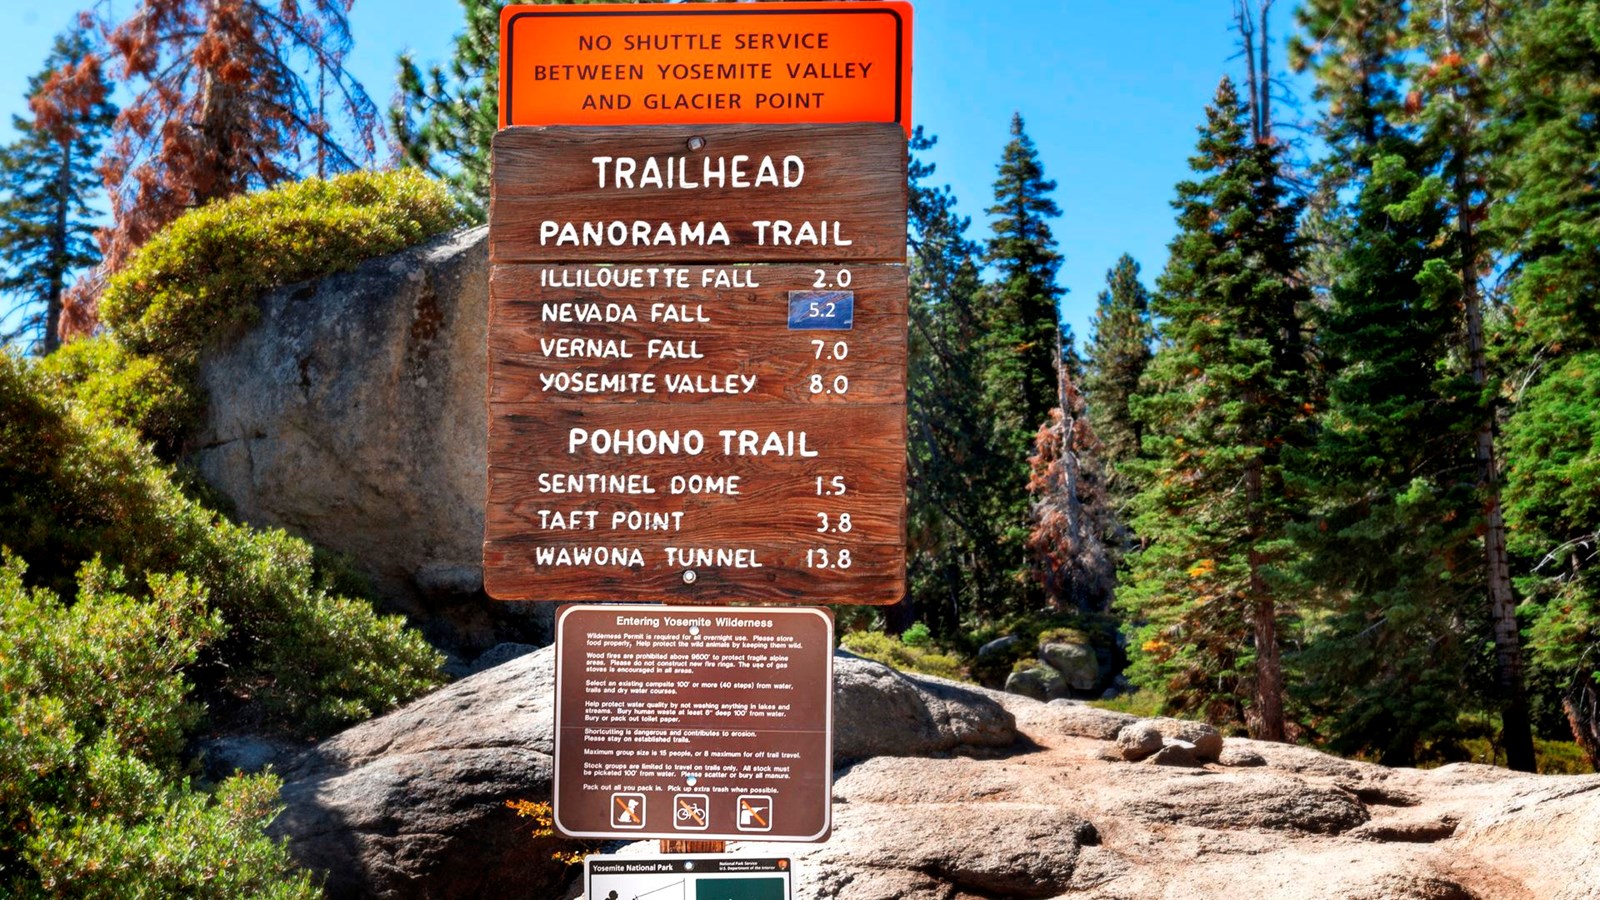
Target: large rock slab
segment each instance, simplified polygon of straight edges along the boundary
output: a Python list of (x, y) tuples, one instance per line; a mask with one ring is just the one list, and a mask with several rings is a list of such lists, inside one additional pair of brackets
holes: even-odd
[(545, 627), (539, 608), (489, 603), (482, 593), (481, 550), (486, 489), (486, 424), (487, 232), (480, 227), (361, 265), (349, 272), (270, 293), (259, 299), (259, 322), (241, 334), (227, 336), (201, 358), (200, 383), (210, 400), (190, 458), (204, 479), (230, 500), (239, 516), (251, 524), (283, 528), (351, 558), (392, 605), (413, 617), (435, 642), (469, 659), (499, 641), (537, 639)]
[(841, 763), (874, 756), (924, 756), (966, 749), (1010, 747), (1019, 739), (1013, 716), (984, 690), (945, 680), (908, 675), (841, 650), (835, 657), (835, 736), (834, 757)]
[(553, 715), (553, 652), (530, 654), (450, 685), (399, 710), (347, 730), (301, 756), (285, 772), (281, 799), (286, 809), (272, 825), (273, 834), (286, 837), (297, 861), (324, 876), (329, 898), (430, 898), (436, 900), (504, 895), (512, 884), (531, 897), (559, 891), (569, 875), (564, 866), (532, 848), (529, 825), (504, 804), (513, 799), (548, 800), (550, 792)]

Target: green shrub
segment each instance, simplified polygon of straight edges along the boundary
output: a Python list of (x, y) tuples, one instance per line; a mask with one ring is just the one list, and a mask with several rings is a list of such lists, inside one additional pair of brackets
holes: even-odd
[(161, 357), (134, 354), (111, 334), (102, 334), (68, 343), (40, 361), (40, 373), (51, 393), (69, 398), (78, 407), (97, 420), (132, 428), (154, 442), (163, 457), (175, 454), (183, 438), (201, 413), (187, 379)]
[(157, 461), (131, 430), (86, 415), (50, 391), (48, 383), (24, 360), (0, 353), (0, 541), (28, 563), (31, 580), (68, 597), (77, 591), (75, 572), (96, 556), (139, 577), (183, 573), (200, 586), (230, 632), (203, 653), (194, 670), (199, 689), (215, 709), (263, 714), (283, 729), (318, 735), (388, 709), (437, 685), (440, 657), (397, 617), (379, 617), (368, 603), (328, 592), (309, 545), (278, 530), (261, 531), (231, 522), (183, 493), (170, 468)]
[(1097, 700), (1089, 701), (1089, 705), (1102, 709), (1125, 713), (1145, 718), (1167, 715), (1162, 696), (1153, 691), (1143, 690), (1120, 694), (1110, 700)]
[(1058, 627), (1046, 629), (1040, 632), (1034, 642), (1034, 646), (1039, 647), (1051, 643), (1059, 643), (1092, 645), (1093, 641), (1090, 635), (1080, 629)]
[(105, 322), (134, 352), (191, 360), (208, 341), (253, 321), (257, 297), (268, 289), (349, 269), (359, 262), (409, 247), (464, 221), (444, 186), (409, 168), (391, 172), (356, 172), (324, 180), (313, 178), (268, 191), (244, 195), (208, 205), (181, 216), (144, 244), (125, 267), (110, 278), (99, 305)]
[(131, 595), (120, 572), (91, 560), (78, 575), (75, 600), (69, 606), (52, 591), (24, 587), (24, 563), (7, 551), (0, 560), (0, 894), (8, 896), (274, 898), (310, 898), (319, 894), (307, 875), (296, 871), (283, 847), (265, 837), (262, 829), (274, 814), (278, 783), (270, 777), (228, 779), (214, 796), (193, 792), (178, 774), (180, 746), (198, 715), (184, 673), (226, 629), (220, 613), (209, 609), (200, 584), (181, 575), (150, 577), (145, 599)]
[(900, 637), (901, 642), (907, 646), (920, 648), (928, 646), (932, 640), (931, 631), (924, 622), (916, 622), (903, 632)]
[(840, 645), (856, 655), (882, 663), (898, 670), (960, 680), (964, 676), (964, 670), (959, 659), (952, 655), (941, 653), (925, 647), (908, 646), (898, 638), (879, 631), (858, 631), (845, 634)]

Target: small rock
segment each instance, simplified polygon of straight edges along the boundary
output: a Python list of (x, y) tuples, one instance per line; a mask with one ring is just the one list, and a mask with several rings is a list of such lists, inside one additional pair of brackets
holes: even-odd
[(496, 645), (483, 653), (476, 658), (468, 669), (468, 674), (477, 674), (535, 651), (540, 648), (532, 644), (509, 642), (505, 642)]
[(1164, 738), (1188, 742), (1193, 745), (1195, 757), (1203, 762), (1217, 762), (1223, 749), (1223, 738), (1215, 728), (1205, 723), (1164, 717), (1159, 717), (1147, 720), (1157, 728)]
[(1051, 714), (1049, 721), (1056, 731), (1065, 735), (1111, 741), (1115, 739), (1122, 728), (1137, 721), (1137, 717), (1124, 713), (1100, 709), (1075, 700), (1059, 699), (1048, 704)]
[(1164, 745), (1161, 733), (1152, 725), (1146, 722), (1136, 722), (1121, 729), (1117, 736), (1116, 741), (1122, 759), (1135, 763), (1160, 751)]
[(1446, 814), (1437, 816), (1419, 815), (1389, 816), (1382, 820), (1371, 821), (1351, 831), (1350, 836), (1366, 840), (1391, 843), (1434, 843), (1453, 837), (1460, 822), (1453, 816)]
[(1039, 655), (1041, 660), (1061, 674), (1069, 686), (1076, 690), (1088, 691), (1096, 687), (1100, 677), (1099, 663), (1092, 647), (1079, 643), (1049, 643), (1040, 648)]
[(988, 642), (979, 648), (976, 655), (977, 661), (985, 661), (1002, 655), (1021, 641), (1017, 635), (1007, 635)]
[(1177, 741), (1169, 740), (1153, 755), (1148, 759), (1152, 765), (1195, 768), (1202, 765), (1196, 755), (1194, 745), (1184, 741)]
[(1041, 663), (1026, 669), (1013, 672), (1006, 680), (1004, 689), (1008, 692), (1030, 697), (1039, 700), (1049, 700), (1063, 697), (1066, 693), (1067, 685), (1066, 679), (1055, 668)]
[(1225, 743), (1224, 748), (1219, 756), (1217, 761), (1222, 765), (1230, 767), (1258, 767), (1267, 765), (1267, 760), (1260, 753), (1248, 748), (1236, 746), (1230, 743)]

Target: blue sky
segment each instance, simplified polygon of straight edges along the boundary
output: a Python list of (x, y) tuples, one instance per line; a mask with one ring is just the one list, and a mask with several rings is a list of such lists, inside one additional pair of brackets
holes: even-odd
[[(915, 0), (913, 117), (940, 140), (928, 158), (938, 166), (934, 181), (951, 185), (978, 238), (989, 234), (983, 209), (992, 201), (992, 183), (1013, 110), (1021, 113), (1057, 190), (1054, 197), (1064, 213), (1053, 230), (1065, 259), (1059, 282), (1070, 291), (1062, 309), (1082, 343), (1106, 271), (1123, 251), (1136, 256), (1150, 284), (1163, 264), (1173, 228), (1172, 187), (1183, 176), (1203, 107), (1221, 76), (1242, 71), (1229, 25), (1232, 0)], [(396, 54), (410, 48), (421, 61), (445, 60), (463, 19), (456, 0), (356, 0), (350, 19), (355, 42), (351, 67), (381, 107), (392, 96)], [(11, 139), (10, 115), (22, 111), (27, 79), (41, 64), (52, 36), (71, 22), (75, 5), (57, 0), (0, 0), (5, 24), (0, 37), (0, 140)], [(1290, 3), (1281, 3), (1272, 23), (1280, 42), (1288, 33)]]

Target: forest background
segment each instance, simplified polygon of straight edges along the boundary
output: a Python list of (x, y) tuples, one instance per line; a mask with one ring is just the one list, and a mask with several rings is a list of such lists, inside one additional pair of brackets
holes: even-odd
[[(1115, 247), (1116, 200), (1086, 211), (1081, 199), (1158, 183), (1094, 164), (1130, 152), (1100, 133), (1094, 154), (1068, 157), (1075, 190), (1064, 190), (1036, 134), (1082, 133), (1052, 99), (984, 135), (995, 108), (944, 125), (957, 143), (1003, 145), (987, 186), (946, 188), (932, 131), (912, 137), (909, 601), (843, 622), (863, 647), (912, 667), (1005, 681), (1046, 634), (1096, 644), (1122, 673), (1112, 701), (1194, 716), (1257, 738), (1305, 742), (1395, 765), (1479, 757), (1524, 770), (1600, 764), (1600, 51), (1600, 8), (1580, 0), (1306, 0), (1298, 5), (1242, 0), (1213, 8), (1201, 32), (1221, 37), (1206, 72), (1183, 76), (1187, 125), (1137, 143), (1147, 160), (1186, 156), (1188, 169), (1158, 182), (1169, 217)], [(438, 658), (401, 620), (376, 614), (352, 568), (286, 535), (238, 526), (182, 465), (200, 397), (193, 376), (202, 350), (249, 321), (260, 290), (327, 273), (481, 218), (492, 111), (496, 2), (463, 0), (456, 41), (436, 56), (402, 58), (393, 100), (353, 72), (357, 17), (339, 0), (133, 0), (90, 7), (39, 60), (0, 161), (0, 253), (12, 351), (0, 359), (0, 664), (8, 788), (0, 802), (0, 885), (38, 886), (74, 867), (86, 878), (117, 853), (135, 870), (161, 864), (140, 844), (174, 839), (156, 823), (182, 819), (218, 857), (212, 870), (177, 867), (160, 878), (257, 878), (292, 894), (307, 886), (271, 843), (249, 843), (250, 866), (223, 865), (228, 829), (254, 836), (271, 809), (270, 775), (192, 790), (184, 741), (198, 727), (246, 720), (310, 738), (382, 711), (439, 683)], [(986, 96), (1084, 96), (1120, 78), (1121, 68), (1085, 82), (1058, 45), (1050, 72), (1028, 77), (997, 65)], [(922, 76), (984, 70), (968, 59), (939, 66), (919, 37)], [(1068, 295), (1066, 264), (1105, 275)], [(928, 3), (918, 34), (938, 33), (942, 4)], [(1149, 32), (1188, 41), (1164, 16)]]

